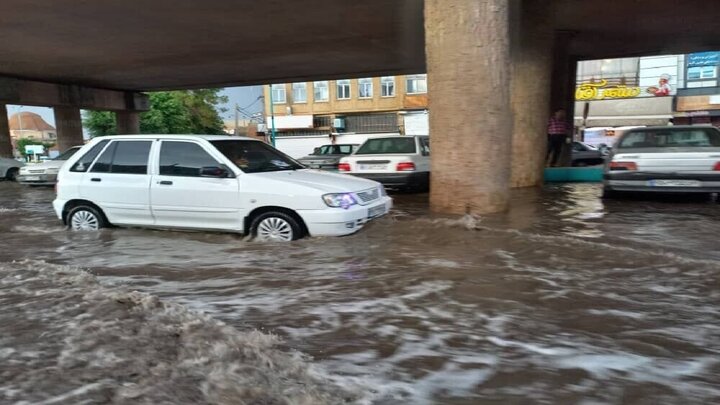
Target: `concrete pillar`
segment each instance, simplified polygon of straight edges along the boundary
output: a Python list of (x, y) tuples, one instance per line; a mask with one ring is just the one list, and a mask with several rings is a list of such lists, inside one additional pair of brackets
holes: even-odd
[(9, 127), (8, 117), (6, 105), (0, 103), (0, 157), (9, 158), (13, 157), (12, 145)]
[(57, 130), (58, 148), (61, 152), (73, 146), (82, 145), (84, 142), (82, 130), (82, 122), (79, 108), (69, 107), (54, 107), (54, 114)]
[[(576, 81), (577, 63), (578, 59), (568, 53), (573, 34), (572, 32), (559, 31), (555, 33), (553, 52), (553, 62), (551, 86), (552, 86), (551, 97), (551, 111), (563, 108), (566, 112), (568, 123), (573, 128), (574, 120), (575, 90)], [(570, 144), (566, 143), (561, 155), (560, 164), (563, 166), (569, 166), (571, 159), (571, 151)]]
[(117, 134), (140, 134), (140, 122), (139, 113), (134, 111), (119, 111), (115, 113), (116, 115), (116, 122)]
[(508, 69), (510, 58), (508, 20), (509, 0), (470, 1), (466, 0), (425, 0), (425, 29), (430, 118), (433, 154), (431, 165), (431, 181), (430, 202), (432, 211), (459, 214), (478, 214), (502, 211), (507, 208), (509, 196), (510, 154), (512, 128), (510, 102), (510, 73)]
[(511, 84), (511, 104), (513, 115), (512, 162), (511, 187), (525, 187), (538, 186), (543, 183), (543, 169), (545, 165), (547, 146), (547, 124), (550, 114), (551, 84), (553, 41), (553, 31), (549, 23), (551, 6), (550, 1), (546, 0), (516, 2), (512, 13), (514, 26), (511, 48), (512, 73)]

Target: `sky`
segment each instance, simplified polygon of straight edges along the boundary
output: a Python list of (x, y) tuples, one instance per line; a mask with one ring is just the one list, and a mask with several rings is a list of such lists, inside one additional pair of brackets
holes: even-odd
[[(262, 86), (249, 86), (245, 87), (230, 87), (223, 90), (222, 94), (227, 95), (229, 100), (228, 103), (220, 106), (228, 111), (221, 113), (222, 120), (234, 120), (234, 106), (236, 105), (249, 114), (261, 112), (263, 108), (263, 101), (258, 97), (262, 96)], [(39, 114), (46, 122), (55, 127), (55, 122), (52, 108), (12, 105), (7, 105), (8, 117), (21, 111), (33, 112)], [(240, 118), (243, 118), (243, 114), (240, 114)]]

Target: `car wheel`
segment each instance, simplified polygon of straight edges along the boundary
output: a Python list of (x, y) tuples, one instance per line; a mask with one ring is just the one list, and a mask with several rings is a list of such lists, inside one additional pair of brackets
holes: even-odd
[(93, 231), (98, 230), (107, 226), (107, 223), (102, 213), (97, 209), (91, 206), (85, 205), (81, 205), (72, 209), (68, 214), (67, 219), (68, 227), (75, 231)]
[(251, 228), (252, 236), (256, 239), (262, 241), (266, 241), (289, 242), (304, 237), (302, 228), (296, 219), (287, 213), (275, 211), (271, 211), (259, 215), (252, 221)]
[(620, 196), (620, 192), (604, 187), (602, 193), (602, 198), (605, 199), (612, 199), (617, 198)]
[(11, 168), (7, 171), (6, 175), (6, 179), (10, 181), (16, 181), (19, 171), (19, 169), (17, 168)]

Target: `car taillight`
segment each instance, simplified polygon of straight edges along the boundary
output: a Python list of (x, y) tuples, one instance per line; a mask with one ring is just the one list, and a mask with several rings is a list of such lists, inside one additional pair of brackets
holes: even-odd
[(338, 166), (338, 170), (341, 171), (345, 171), (349, 172), (351, 170), (350, 165), (349, 163), (339, 163)]
[(414, 163), (412, 162), (401, 162), (397, 164), (396, 170), (399, 171), (414, 171), (416, 168)]
[(637, 164), (634, 162), (621, 162), (623, 161), (618, 162), (612, 161), (614, 162), (610, 162), (609, 166), (610, 170), (619, 170), (636, 171), (637, 169)]
[(720, 162), (716, 162), (716, 163), (713, 167), (713, 171), (720, 171)]

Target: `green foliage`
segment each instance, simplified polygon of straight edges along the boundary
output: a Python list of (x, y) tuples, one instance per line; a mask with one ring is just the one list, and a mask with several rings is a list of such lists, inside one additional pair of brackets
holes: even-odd
[(36, 140), (28, 138), (21, 138), (16, 141), (16, 147), (19, 153), (23, 156), (27, 156), (25, 150), (25, 146), (30, 145), (43, 145), (45, 148), (47, 150), (55, 145), (54, 143), (43, 142)]
[[(223, 122), (219, 114), (226, 110), (217, 106), (227, 102), (227, 97), (219, 94), (221, 89), (205, 89), (201, 90), (193, 90), (158, 92), (148, 93), (151, 107), (149, 111), (140, 114), (140, 132), (156, 134), (223, 134)], [(92, 137), (115, 134), (117, 133), (114, 113), (102, 111), (86, 111), (84, 119), (84, 124)]]

